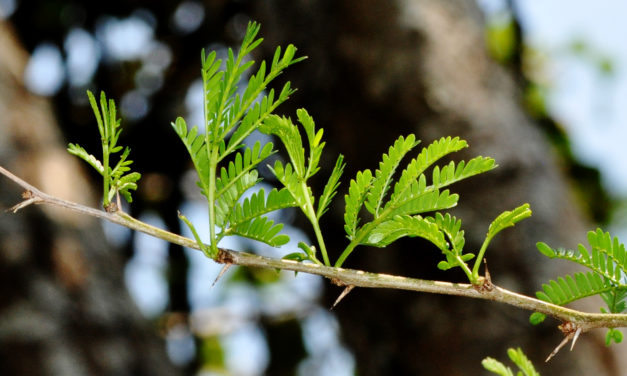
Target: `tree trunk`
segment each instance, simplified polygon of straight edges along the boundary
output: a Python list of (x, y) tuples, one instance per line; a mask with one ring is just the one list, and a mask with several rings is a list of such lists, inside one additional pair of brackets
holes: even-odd
[[(177, 371), (168, 361), (163, 342), (140, 314), (125, 289), (123, 279), (123, 262), (117, 253), (107, 245), (100, 223), (96, 220), (49, 207), (27, 207), (16, 214), (0, 213), (0, 375), (176, 375)], [(20, 46), (9, 24), (0, 22), (0, 44), (3, 48), (0, 61), (0, 164), (48, 193), (97, 207), (95, 196), (75, 159), (66, 152), (49, 103), (45, 100), (31, 95), (24, 87), (22, 79), (28, 56)], [(20, 190), (6, 179), (1, 179), (0, 206), (6, 209), (19, 201)]]
[[(557, 246), (572, 247), (585, 236), (588, 224), (574, 202), (568, 180), (542, 131), (529, 119), (521, 105), (521, 92), (513, 74), (489, 59), (483, 47), (483, 18), (475, 3), (468, 0), (445, 1), (429, 0), (364, 1), (360, 0), (326, 1), (278, 0), (257, 2), (253, 18), (262, 22), (266, 47), (294, 43), (310, 59), (297, 65), (288, 76), (299, 90), (284, 110), (293, 116), (295, 107), (306, 106), (330, 141), (328, 147), (345, 154), (348, 167), (344, 177), (353, 177), (357, 170), (377, 167), (381, 155), (398, 136), (415, 132), (425, 145), (442, 136), (459, 136), (469, 141), (470, 149), (461, 156), (486, 155), (496, 159), (499, 169), (451, 188), (462, 197), (454, 214), (462, 219), (467, 238), (467, 249), (478, 249), (490, 223), (499, 213), (528, 202), (535, 213), (532, 218), (498, 236), (488, 251), (489, 269), (496, 284), (531, 295), (547, 280), (564, 272), (557, 262), (549, 262), (534, 249), (536, 240)], [(346, 343), (354, 352), (359, 375), (409, 374), (414, 375), (475, 375), (481, 373), (480, 360), (487, 356), (505, 358), (506, 347), (521, 346), (544, 374), (559, 375), (583, 374), (618, 375), (613, 354), (605, 350), (599, 335), (587, 333), (572, 352), (563, 351), (546, 366), (542, 361), (562, 339), (554, 320), (534, 328), (526, 321), (530, 312), (483, 301), (394, 291), (355, 289), (336, 309)], [(346, 266), (415, 277), (445, 280), (463, 280), (462, 275), (437, 271), (436, 264), (442, 257), (434, 248), (413, 240), (385, 249), (360, 249), (349, 258)], [(335, 218), (328, 218), (326, 234), (333, 236), (339, 250), (345, 246), (344, 234), (332, 230), (342, 228), (343, 201), (334, 208)], [(329, 303), (335, 299), (339, 290), (327, 291)], [(332, 166), (332, 159), (327, 161), (327, 174)]]

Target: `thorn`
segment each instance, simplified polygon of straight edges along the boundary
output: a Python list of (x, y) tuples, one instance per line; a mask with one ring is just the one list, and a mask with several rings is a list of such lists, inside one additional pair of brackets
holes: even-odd
[(353, 285), (349, 285), (345, 287), (345, 288), (342, 292), (338, 297), (334, 303), (330, 310), (332, 310), (338, 305), (340, 301), (344, 298), (353, 290), (355, 286)]
[(571, 339), (572, 335), (569, 335), (565, 337), (560, 343), (550, 354), (545, 361), (545, 362), (549, 362), (559, 351), (563, 346), (567, 344), (567, 342)]
[(228, 263), (224, 265), (216, 278), (212, 284), (211, 287), (215, 286), (215, 285), (218, 281), (228, 270), (232, 265), (233, 264)]
[(568, 341), (572, 340), (570, 350), (572, 351), (573, 348), (582, 331), (582, 328), (571, 322), (568, 322), (558, 327), (565, 335), (565, 337), (555, 349), (551, 353), (544, 362), (547, 362), (558, 353), (558, 351), (568, 343)]
[(42, 201), (42, 199), (38, 197), (34, 196), (27, 197), (26, 195), (22, 195), (25, 199), (25, 201), (23, 201), (6, 210), (15, 213), (27, 206), (32, 205), (30, 204), (36, 203)]
[(572, 351), (575, 345), (575, 344), (579, 337), (582, 331), (582, 328), (580, 327), (578, 327), (575, 333), (571, 343), (570, 351)]
[(484, 257), (485, 272), (485, 278), (487, 282), (487, 284), (491, 286), (492, 285), (491, 276), (488, 269), (487, 259), (485, 258)]

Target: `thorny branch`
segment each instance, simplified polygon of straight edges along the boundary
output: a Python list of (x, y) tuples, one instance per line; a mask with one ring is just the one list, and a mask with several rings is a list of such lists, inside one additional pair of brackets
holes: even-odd
[[(219, 248), (218, 256), (214, 261), (225, 264), (227, 268), (231, 265), (287, 270), (318, 275), (329, 279), (335, 284), (346, 287), (335, 304), (347, 295), (354, 287), (381, 288), (396, 289), (490, 300), (507, 304), (523, 309), (543, 313), (562, 322), (559, 328), (566, 336), (551, 354), (547, 361), (552, 357), (567, 343), (571, 340), (575, 342), (580, 334), (598, 328), (608, 328), (627, 327), (627, 314), (604, 314), (583, 312), (552, 304), (499, 287), (492, 283), (488, 273), (484, 279), (485, 283), (478, 287), (468, 284), (418, 279), (386, 274), (374, 273), (358, 270), (326, 266), (318, 264), (276, 259), (228, 249)], [(8, 209), (14, 213), (32, 204), (45, 204), (59, 207), (106, 220), (188, 248), (200, 249), (196, 241), (144, 223), (119, 210), (111, 212), (102, 211), (52, 196), (45, 193), (0, 166), (0, 173), (25, 189), (22, 202)]]

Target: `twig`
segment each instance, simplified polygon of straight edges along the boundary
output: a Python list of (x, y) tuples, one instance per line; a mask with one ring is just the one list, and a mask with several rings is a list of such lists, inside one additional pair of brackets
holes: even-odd
[[(556, 305), (507, 290), (490, 283), (491, 289), (476, 289), (474, 285), (411, 278), (386, 274), (372, 273), (359, 270), (331, 267), (317, 264), (270, 258), (221, 248), (219, 252), (219, 262), (236, 265), (254, 267), (287, 270), (318, 275), (341, 282), (345, 286), (376, 288), (384, 288), (469, 297), (505, 303), (522, 309), (539, 312), (555, 318), (564, 323), (572, 323), (577, 328), (570, 333), (565, 333), (567, 342), (580, 334), (596, 328), (627, 327), (627, 314), (613, 314), (587, 313)], [(199, 250), (200, 247), (196, 241), (144, 223), (121, 211), (109, 213), (58, 198), (44, 193), (0, 166), (0, 174), (4, 175), (29, 192), (32, 197), (15, 206), (16, 211), (34, 203), (57, 206), (83, 214), (107, 220), (134, 230), (139, 231), (181, 246)]]

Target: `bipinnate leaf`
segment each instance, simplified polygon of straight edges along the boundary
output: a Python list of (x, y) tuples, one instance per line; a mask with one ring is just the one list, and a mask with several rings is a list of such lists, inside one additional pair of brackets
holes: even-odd
[(305, 109), (297, 109), (297, 116), (299, 121), (305, 130), (305, 133), (307, 137), (309, 149), (309, 155), (307, 163), (307, 170), (304, 176), (305, 180), (314, 175), (319, 169), (318, 164), (326, 142), (321, 142), (323, 133), (323, 129), (315, 130), (315, 124), (313, 119)]
[(440, 210), (449, 209), (456, 206), (459, 198), (459, 194), (451, 194), (448, 189), (441, 192), (436, 189), (432, 190), (429, 190), (403, 202), (396, 208), (390, 211), (391, 215), (399, 215), (406, 214), (413, 215)]
[(437, 188), (441, 188), (452, 184), (475, 175), (489, 171), (496, 167), (495, 161), (491, 158), (479, 156), (472, 159), (467, 162), (461, 161), (456, 164), (453, 160), (443, 167), (435, 166), (432, 174), (432, 185)]
[(607, 279), (617, 286), (621, 286), (625, 284), (625, 276), (627, 276), (627, 253), (624, 246), (617, 237), (613, 237), (607, 232), (597, 229), (598, 230), (588, 232), (588, 242), (590, 245), (590, 250), (582, 244), (578, 245), (577, 250), (553, 249), (546, 244), (541, 242), (537, 244), (538, 250), (545, 255), (549, 257), (567, 260), (577, 263), (590, 269), (600, 276)]
[(230, 221), (231, 225), (237, 225), (258, 217), (262, 216), (271, 212), (285, 208), (294, 207), (296, 203), (290, 192), (286, 189), (276, 190), (278, 189), (272, 189), (268, 194), (266, 199), (264, 189), (260, 189), (259, 191), (244, 199), (242, 203), (237, 203), (233, 209), (232, 215), (230, 217)]
[(209, 161), (204, 136), (198, 133), (198, 127), (194, 126), (189, 132), (186, 122), (182, 117), (178, 117), (171, 125), (185, 146), (189, 154), (198, 176), (199, 180), (198, 184), (204, 195), (209, 188)]
[(276, 224), (271, 220), (265, 217), (257, 217), (256, 219), (241, 223), (231, 229), (231, 234), (239, 235), (248, 238), (262, 242), (274, 247), (279, 247), (285, 244), (289, 241), (289, 237), (279, 233), (284, 225), (280, 223)]
[(262, 147), (258, 140), (254, 145), (252, 149), (246, 147), (243, 153), (239, 152), (235, 154), (234, 160), (230, 161), (225, 169), (223, 166), (220, 171), (220, 176), (216, 180), (216, 197), (218, 198), (228, 189), (235, 184), (242, 184), (241, 180), (253, 175), (253, 171), (256, 180), (257, 174), (255, 168), (262, 161), (274, 153), (273, 147), (273, 143), (267, 143)]
[(414, 135), (411, 134), (406, 137), (400, 136), (389, 149), (387, 154), (383, 154), (382, 160), (379, 164), (379, 168), (375, 172), (375, 177), (371, 188), (367, 194), (365, 205), (368, 211), (376, 217), (378, 217), (383, 201), (392, 181), (393, 175), (404, 156), (412, 149), (418, 145), (419, 141), (417, 142)]
[[(96, 119), (101, 140), (103, 158), (102, 162), (78, 145), (74, 144), (68, 144), (68, 152), (84, 160), (100, 173), (103, 177), (103, 206), (108, 210), (116, 194), (121, 194), (128, 202), (132, 202), (131, 190), (137, 190), (137, 182), (142, 175), (131, 171), (130, 165), (134, 162), (128, 159), (130, 148), (117, 145), (118, 140), (121, 133), (120, 121), (117, 117), (115, 102), (107, 99), (105, 93), (101, 92), (99, 106), (93, 93), (87, 91), (88, 98)], [(115, 166), (111, 167), (113, 160), (113, 155), (122, 151)]]
[(567, 275), (556, 280), (551, 280), (547, 283), (542, 285), (542, 291), (536, 292), (536, 297), (541, 300), (558, 305), (564, 305), (580, 299), (610, 291), (615, 288), (608, 279), (605, 279), (596, 273), (590, 272), (585, 273), (581, 272), (572, 275)]
[(340, 184), (339, 180), (343, 172), (345, 165), (343, 162), (343, 156), (339, 155), (336, 161), (334, 168), (331, 173), (318, 202), (318, 207), (316, 213), (317, 218), (320, 219), (322, 215), (326, 212), (331, 201), (336, 194), (338, 188)]
[(314, 198), (310, 188), (305, 185), (302, 180), (292, 168), (292, 164), (288, 163), (284, 165), (281, 161), (277, 160), (273, 167), (269, 167), (271, 171), (289, 192), (290, 192), (296, 203), (301, 209), (307, 205), (307, 201), (313, 204)]
[(524, 204), (511, 211), (506, 211), (500, 214), (491, 224), (488, 231), (487, 238), (489, 239), (493, 238), (496, 234), (505, 229), (514, 225), (522, 220), (531, 216), (532, 212), (529, 207), (529, 204)]
[(82, 159), (90, 165), (97, 171), (102, 175), (104, 175), (104, 168), (99, 160), (94, 156), (88, 153), (85, 149), (80, 146), (76, 144), (69, 143), (67, 150), (70, 154), (74, 155)]
[(301, 136), (297, 126), (288, 118), (275, 115), (272, 115), (265, 119), (259, 130), (263, 133), (277, 136), (285, 147), (289, 157), (292, 168), (297, 177), (304, 180), (306, 175), (305, 160), (305, 151), (302, 142)]
[(367, 237), (366, 244), (378, 247), (384, 247), (388, 245), (402, 237), (419, 237), (427, 240), (434, 244), (441, 249), (446, 248), (447, 244), (443, 234), (438, 228), (438, 226), (430, 220), (418, 216), (400, 215), (380, 224), (371, 231)]
[(366, 169), (366, 170), (357, 172), (356, 178), (350, 181), (349, 192), (345, 197), (345, 211), (344, 218), (345, 224), (344, 228), (349, 239), (352, 240), (355, 235), (357, 227), (359, 223), (359, 213), (364, 203), (367, 194), (372, 185), (373, 176), (370, 170)]
[(400, 177), (394, 186), (393, 192), (388, 203), (393, 205), (397, 202), (406, 200), (411, 193), (412, 187), (421, 176), (426, 169), (443, 157), (449, 154), (460, 150), (468, 146), (466, 141), (462, 140), (457, 137), (453, 138), (447, 137), (435, 141), (426, 147), (422, 149), (418, 156), (410, 161), (406, 168), (402, 172)]

